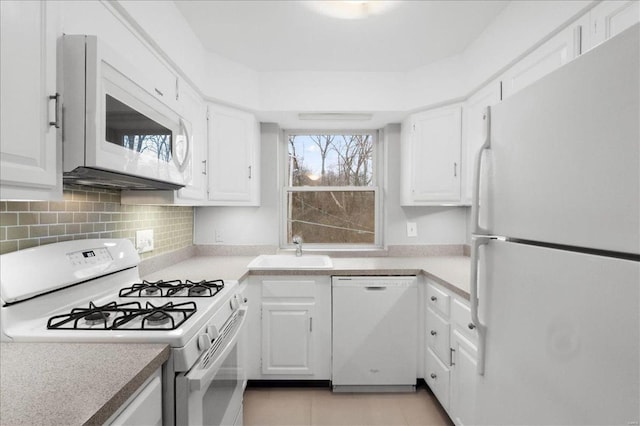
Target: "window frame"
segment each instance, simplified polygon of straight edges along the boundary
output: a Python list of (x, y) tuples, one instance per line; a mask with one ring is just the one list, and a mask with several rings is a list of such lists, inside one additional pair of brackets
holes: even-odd
[[(335, 251), (376, 250), (383, 249), (383, 181), (383, 161), (382, 130), (373, 129), (315, 129), (311, 130), (303, 129), (286, 129), (281, 132), (282, 140), (278, 145), (279, 154), (278, 159), (279, 192), (280, 196), (279, 204), (280, 242), (280, 249), (294, 249), (295, 247), (292, 243), (288, 243), (288, 192), (337, 192), (341, 191), (354, 192), (374, 192), (374, 244), (368, 244), (348, 243), (342, 244), (312, 243), (303, 241), (303, 249), (314, 251)], [(372, 169), (372, 186), (288, 186), (289, 151), (288, 146), (289, 136), (300, 135), (321, 135), (324, 134), (371, 134), (373, 141)]]

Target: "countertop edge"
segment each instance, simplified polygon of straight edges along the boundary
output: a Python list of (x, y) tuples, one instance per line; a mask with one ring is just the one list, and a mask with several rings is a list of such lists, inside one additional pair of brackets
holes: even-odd
[(167, 344), (164, 349), (155, 357), (126, 384), (91, 417), (87, 420), (85, 424), (91, 424), (102, 425), (114, 415), (123, 405), (145, 382), (159, 368), (169, 359), (170, 353), (170, 348)]

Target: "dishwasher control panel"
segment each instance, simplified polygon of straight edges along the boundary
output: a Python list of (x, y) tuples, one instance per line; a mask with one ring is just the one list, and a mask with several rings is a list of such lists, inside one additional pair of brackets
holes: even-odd
[(353, 286), (371, 288), (403, 288), (417, 285), (417, 280), (415, 276), (334, 276), (332, 281), (333, 286)]

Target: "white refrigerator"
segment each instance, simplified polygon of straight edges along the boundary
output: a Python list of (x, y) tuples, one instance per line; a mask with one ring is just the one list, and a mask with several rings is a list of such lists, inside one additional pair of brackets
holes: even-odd
[(473, 229), (471, 302), (473, 319), (479, 333), (477, 374), (475, 382), (475, 424), (532, 425), (607, 424), (637, 425), (640, 418), (640, 181), (640, 26), (638, 24), (486, 111), (486, 141), (476, 163), (476, 184), (472, 213)]

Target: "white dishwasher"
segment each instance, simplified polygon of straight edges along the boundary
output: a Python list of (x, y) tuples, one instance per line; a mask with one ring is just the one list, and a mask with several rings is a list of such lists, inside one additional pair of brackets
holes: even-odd
[(334, 276), (332, 280), (332, 382), (333, 390), (337, 392), (398, 392), (415, 390), (417, 371), (417, 314), (418, 302), (416, 277), (410, 276)]

